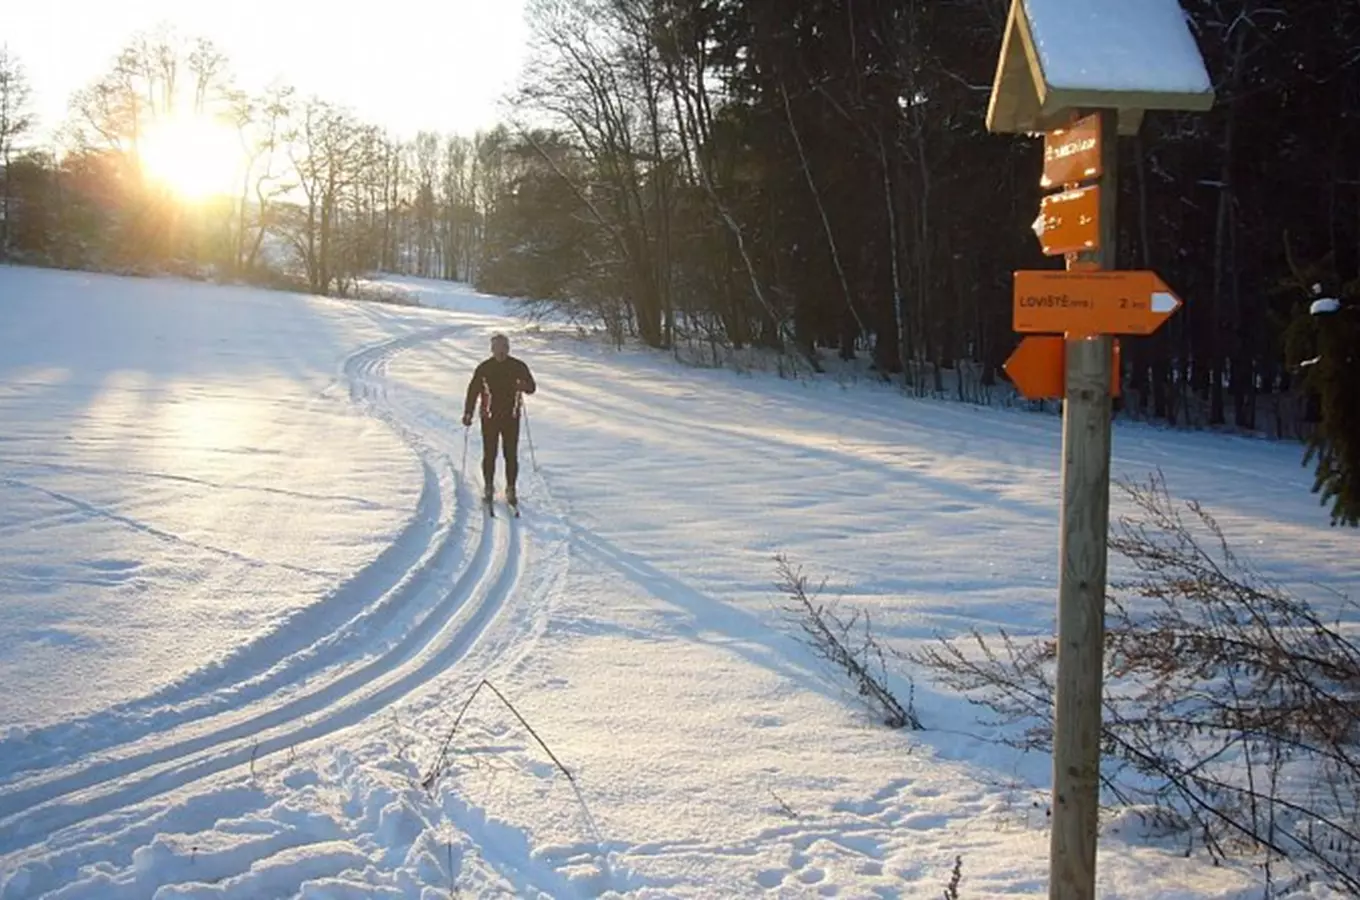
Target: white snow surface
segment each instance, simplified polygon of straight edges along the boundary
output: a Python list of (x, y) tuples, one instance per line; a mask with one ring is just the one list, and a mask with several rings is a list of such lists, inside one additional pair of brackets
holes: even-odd
[(1204, 94), (1211, 89), (1210, 78), (1179, 0), (1023, 0), (1044, 74), (1051, 87), (1070, 89)]
[[(588, 336), (525, 325), (507, 303), (452, 284), (397, 280), (433, 308), (390, 307), (175, 282), (0, 267), (0, 769), (0, 900), (24, 898), (867, 897), (939, 897), (959, 856), (964, 898), (1046, 893), (1048, 760), (998, 748), (967, 702), (919, 682), (915, 700), (927, 731), (890, 731), (874, 724), (796, 638), (773, 588), (772, 554), (783, 551), (847, 602), (870, 609), (883, 636), (902, 648), (969, 630), (1051, 633), (1056, 579), (1060, 422), (1048, 417), (905, 399), (891, 389), (684, 368), (660, 353), (609, 350)], [(1116, 431), (1114, 473), (1137, 479), (1160, 467), (1172, 491), (1204, 501), (1242, 552), (1278, 580), (1346, 591), (1360, 573), (1351, 535), (1328, 528), (1295, 445), (1123, 425)], [(478, 449), (457, 423), (467, 376), (499, 329), (539, 378), (521, 448), (523, 517), (486, 519), (476, 502)], [(1123, 816), (1103, 826), (1099, 866), (1101, 898), (1258, 898), (1263, 878), (1250, 859), (1219, 867), (1142, 834)], [(485, 689), (465, 712), (438, 780), (423, 788), (464, 702), (487, 678), (573, 775), (569, 781), (516, 716)]]

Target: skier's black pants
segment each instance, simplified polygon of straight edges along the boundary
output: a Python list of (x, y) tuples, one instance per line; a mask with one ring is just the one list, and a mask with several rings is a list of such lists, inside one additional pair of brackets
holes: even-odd
[(498, 444), (504, 454), (506, 482), (508, 488), (516, 487), (518, 468), (517, 452), (519, 433), (519, 420), (514, 416), (482, 418), (481, 422), (483, 445), (483, 462), (484, 488), (490, 490), (494, 481)]

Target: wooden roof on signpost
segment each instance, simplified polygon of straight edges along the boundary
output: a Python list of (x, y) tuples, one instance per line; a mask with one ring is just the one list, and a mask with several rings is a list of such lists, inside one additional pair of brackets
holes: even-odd
[(1117, 109), (1120, 134), (1136, 134), (1145, 110), (1205, 111), (1213, 107), (1214, 94), (1204, 63), (1177, 0), (1012, 0), (987, 114), (988, 130), (997, 133), (1038, 133), (1067, 124), (1078, 112), (1099, 109)]

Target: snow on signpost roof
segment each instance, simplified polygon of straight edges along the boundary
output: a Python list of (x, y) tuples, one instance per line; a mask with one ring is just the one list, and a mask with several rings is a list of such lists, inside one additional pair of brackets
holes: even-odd
[(1095, 91), (1144, 92), (1183, 94), (1207, 93), (1213, 87), (1179, 0), (1023, 0), (1031, 31), (1046, 82), (1050, 87)]
[(1013, 0), (987, 115), (988, 128), (994, 132), (1033, 133), (1066, 125), (1075, 114), (1100, 109), (1118, 110), (1120, 134), (1136, 133), (1145, 109), (1207, 111), (1214, 103), (1213, 85), (1179, 0)]

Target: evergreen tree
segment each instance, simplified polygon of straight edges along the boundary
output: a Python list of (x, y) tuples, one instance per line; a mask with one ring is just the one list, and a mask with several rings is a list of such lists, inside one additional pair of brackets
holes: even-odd
[(1332, 525), (1360, 526), (1360, 308), (1353, 304), (1360, 299), (1360, 283), (1352, 283), (1348, 288), (1349, 303), (1323, 297), (1314, 305), (1313, 328), (1317, 356), (1308, 362), (1308, 386), (1316, 393), (1319, 421), (1308, 441), (1305, 464), (1315, 461), (1314, 492), (1319, 494), (1322, 504), (1330, 504)]

